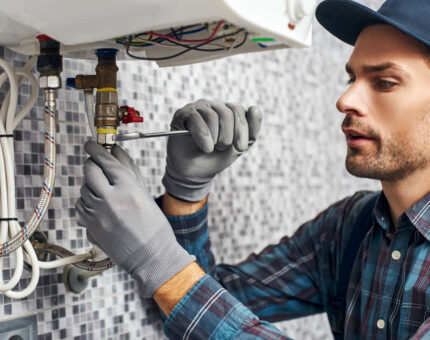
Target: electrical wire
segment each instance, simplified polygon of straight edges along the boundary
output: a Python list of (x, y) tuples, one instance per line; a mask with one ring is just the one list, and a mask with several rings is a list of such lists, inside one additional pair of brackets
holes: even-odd
[(171, 27), (170, 29), (172, 34), (173, 34), (175, 39), (177, 40), (181, 40), (182, 38), (182, 34), (181, 37), (178, 36), (176, 30), (175, 32), (174, 28)]
[[(149, 47), (149, 45), (154, 45), (169, 48), (173, 48), (177, 50), (178, 46), (194, 49), (192, 45), (187, 45), (175, 42), (162, 39), (164, 41), (162, 42), (158, 42), (150, 40), (147, 40), (141, 37), (136, 37), (134, 38), (140, 42), (144, 42), (141, 44), (137, 42), (136, 42), (132, 44), (132, 47)], [(214, 46), (220, 49), (224, 50), (226, 48), (223, 46), (218, 44), (214, 44), (209, 42), (204, 45), (207, 46)], [(207, 50), (198, 48), (194, 50), (205, 51), (209, 51), (211, 50)], [(166, 44), (166, 42), (170, 43), (172, 44)]]
[[(199, 47), (207, 45), (207, 44), (217, 40), (236, 35), (246, 30), (242, 28), (232, 33), (222, 35), (211, 40), (210, 41), (198, 44), (195, 46), (190, 46), (186, 45), (180, 46), (185, 48), (185, 50), (169, 56), (162, 57), (158, 57), (150, 58), (137, 56), (130, 53), (131, 36), (129, 36), (129, 43), (126, 44), (126, 54), (131, 57), (135, 59), (153, 61), (166, 60), (174, 58), (193, 50), (198, 50)], [(203, 49), (204, 52), (222, 51), (226, 49), (214, 49), (206, 50), (208, 49)], [(241, 46), (246, 42), (247, 38), (247, 33), (245, 39), (238, 45), (233, 48), (237, 48)]]
[[(132, 41), (131, 46), (136, 47), (147, 47), (155, 45), (170, 48), (176, 48), (176, 46), (186, 47), (187, 48), (189, 47), (195, 50), (202, 51), (212, 51), (214, 50), (206, 49), (197, 48), (189, 44), (185, 44), (173, 40), (167, 39), (163, 39), (151, 40), (152, 36), (145, 38), (142, 37), (148, 35), (145, 33), (134, 35), (134, 39), (139, 41)], [(205, 27), (191, 31), (183, 32), (183, 28), (180, 28), (181, 36), (184, 34), (189, 34), (197, 32), (206, 29), (206, 25)], [(209, 42), (204, 46), (213, 46), (218, 47), (219, 51), (227, 49), (224, 45), (214, 44)], [(171, 27), (171, 32), (167, 35), (178, 33)], [(165, 42), (171, 43), (167, 45)]]
[[(209, 49), (199, 48), (191, 45), (187, 45), (173, 41), (168, 41), (171, 43), (177, 46), (183, 47), (189, 49), (197, 51), (208, 52), (212, 52), (225, 51), (234, 48), (238, 48), (242, 46), (246, 43), (248, 35), (248, 33), (244, 32), (244, 29), (242, 29), (237, 31), (232, 35), (237, 35), (241, 33), (246, 33), (242, 35), (245, 37), (242, 40), (239, 44), (235, 45), (236, 41), (229, 47), (224, 47), (220, 45), (217, 45), (218, 48), (213, 49)], [(159, 44), (166, 47), (174, 47), (171, 45), (165, 45)], [(210, 41), (203, 46), (207, 46), (211, 44)]]
[[(194, 26), (190, 26), (182, 27), (180, 29), (180, 33), (181, 37), (185, 35), (188, 35), (197, 33), (202, 31), (207, 30), (207, 27), (205, 26), (189, 31), (185, 31), (183, 30), (189, 28), (199, 26), (201, 25), (192, 25)], [(165, 39), (157, 38), (157, 40), (155, 40), (145, 39), (149, 42), (145, 42), (143, 45), (137, 42), (132, 45), (134, 46), (143, 46), (147, 47), (152, 46), (157, 44), (154, 43), (160, 43), (169, 39)], [(127, 41), (127, 38), (123, 39), (116, 39), (116, 43), (124, 45)], [(172, 32), (176, 32), (172, 29), (171, 28), (171, 32), (166, 35), (173, 34), (175, 34)], [(143, 34), (146, 35), (148, 34)]]
[(174, 40), (183, 43), (204, 43), (210, 41), (214, 38), (220, 27), (224, 22), (224, 20), (220, 20), (213, 31), (210, 36), (204, 39), (194, 40), (179, 40), (173, 37), (166, 35), (165, 35), (150, 31), (145, 33), (151, 36), (162, 38), (169, 40)]

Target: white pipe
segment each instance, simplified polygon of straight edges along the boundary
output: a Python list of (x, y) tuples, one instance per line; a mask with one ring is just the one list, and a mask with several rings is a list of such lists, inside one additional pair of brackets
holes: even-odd
[(94, 96), (92, 88), (91, 90), (85, 90), (84, 93), (85, 105), (87, 117), (91, 132), (94, 141), (97, 141), (97, 130), (94, 124), (95, 115)]

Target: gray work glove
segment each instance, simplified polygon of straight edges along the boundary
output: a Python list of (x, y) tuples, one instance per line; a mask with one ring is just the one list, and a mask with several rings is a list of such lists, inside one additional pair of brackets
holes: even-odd
[(91, 141), (85, 144), (85, 150), (90, 154), (90, 158), (85, 162), (84, 171), (85, 180), (81, 190), (81, 198), (76, 202), (77, 220), (79, 225), (87, 228), (87, 233), (113, 260), (117, 264), (131, 274), (138, 282), (142, 297), (151, 297), (157, 289), (190, 263), (195, 261), (195, 257), (188, 254), (177, 242), (171, 227), (165, 216), (153, 199), (146, 191), (139, 171), (129, 156), (118, 146), (113, 147), (112, 156), (100, 145)]
[(210, 101), (201, 99), (182, 108), (175, 112), (171, 125), (171, 130), (181, 130), (186, 129), (191, 132), (191, 136), (170, 136), (167, 145), (167, 160), (166, 171), (162, 181), (168, 193), (175, 197), (185, 201), (195, 202), (203, 199), (209, 193), (211, 181), (217, 174), (226, 168), (245, 152), (255, 142), (261, 126), (262, 118), (262, 112), (256, 107), (251, 107), (247, 110), (242, 106), (234, 104), (224, 104), (218, 101)]

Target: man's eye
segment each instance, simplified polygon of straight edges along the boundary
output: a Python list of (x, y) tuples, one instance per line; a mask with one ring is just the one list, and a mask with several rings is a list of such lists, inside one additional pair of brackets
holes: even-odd
[(377, 85), (382, 89), (386, 90), (390, 89), (396, 85), (396, 83), (390, 81), (384, 80), (378, 80)]

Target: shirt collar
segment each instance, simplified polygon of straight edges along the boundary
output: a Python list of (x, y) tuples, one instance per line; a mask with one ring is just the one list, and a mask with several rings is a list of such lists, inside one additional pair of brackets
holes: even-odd
[[(406, 225), (412, 225), (430, 242), (430, 191), (422, 198), (405, 211), (399, 218), (397, 224), (399, 228)], [(391, 216), (388, 202), (382, 190), (376, 202), (374, 214), (378, 223), (384, 230), (389, 231)]]
[(387, 231), (389, 229), (391, 218), (389, 206), (384, 194), (382, 190), (376, 202), (374, 213), (375, 218), (378, 223), (383, 229)]
[(430, 191), (421, 199), (414, 204), (406, 211), (404, 215), (408, 217), (410, 221), (427, 240), (430, 241)]

